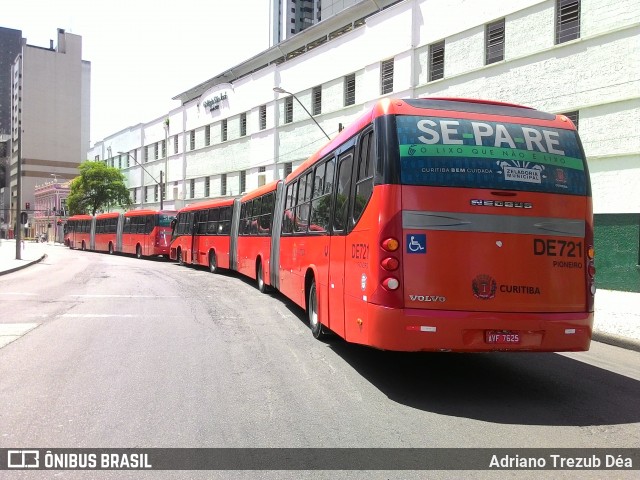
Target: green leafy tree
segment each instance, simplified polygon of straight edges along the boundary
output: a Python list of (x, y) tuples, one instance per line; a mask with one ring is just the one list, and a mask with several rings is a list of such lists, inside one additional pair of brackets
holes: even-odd
[(118, 169), (106, 166), (104, 163), (95, 161), (85, 161), (79, 167), (80, 175), (72, 180), (70, 186), (70, 193), (67, 200), (67, 204), (71, 215), (80, 214), (88, 214), (95, 215), (98, 210), (103, 210), (118, 206), (125, 208), (129, 207), (131, 203), (129, 192), (125, 184), (125, 178)]

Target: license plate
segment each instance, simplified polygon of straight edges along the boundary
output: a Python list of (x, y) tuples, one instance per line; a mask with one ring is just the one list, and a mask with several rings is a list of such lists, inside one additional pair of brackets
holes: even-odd
[(504, 331), (494, 331), (490, 330), (485, 332), (485, 339), (486, 343), (491, 344), (516, 344), (520, 343), (520, 335), (518, 332)]

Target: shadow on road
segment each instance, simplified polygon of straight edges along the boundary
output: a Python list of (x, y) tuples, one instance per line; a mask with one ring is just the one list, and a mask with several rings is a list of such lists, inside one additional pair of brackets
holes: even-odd
[[(630, 378), (554, 353), (482, 353), (470, 354), (448, 353), (414, 353), (388, 352), (348, 343), (337, 337), (331, 337), (325, 344), (391, 400), (410, 407), (440, 414), (497, 423), (554, 426), (591, 426), (635, 423), (640, 421), (640, 382)], [(290, 311), (302, 322), (306, 324), (304, 312), (284, 297), (278, 295)]]

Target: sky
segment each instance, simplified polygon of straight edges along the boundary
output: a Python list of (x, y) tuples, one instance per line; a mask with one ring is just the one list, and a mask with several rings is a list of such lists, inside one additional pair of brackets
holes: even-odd
[(0, 26), (20, 30), (29, 45), (49, 48), (51, 38), (56, 46), (58, 27), (82, 37), (83, 60), (91, 62), (91, 145), (129, 126), (154, 120), (181, 104), (174, 97), (269, 48), (269, 0), (112, 0), (106, 1), (84, 0), (22, 0), (0, 3)]

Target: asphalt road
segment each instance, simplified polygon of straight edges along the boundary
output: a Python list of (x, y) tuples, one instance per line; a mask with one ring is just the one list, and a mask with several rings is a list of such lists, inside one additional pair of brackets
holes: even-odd
[[(301, 310), (278, 294), (261, 295), (252, 283), (234, 274), (211, 275), (206, 269), (182, 267), (170, 262), (56, 249), (44, 262), (0, 278), (1, 324), (23, 324), (23, 335), (0, 349), (0, 447), (81, 448), (114, 447), (350, 447), (619, 448), (640, 446), (640, 354), (594, 342), (590, 352), (574, 354), (401, 354), (350, 345), (338, 339), (320, 343), (312, 337)], [(392, 472), (224, 472), (102, 472), (99, 478), (462, 478), (531, 478), (532, 472)], [(636, 472), (536, 472), (536, 478), (636, 478)], [(52, 472), (12, 472), (12, 478), (53, 478)], [(95, 478), (97, 472), (58, 472), (57, 478)]]

